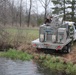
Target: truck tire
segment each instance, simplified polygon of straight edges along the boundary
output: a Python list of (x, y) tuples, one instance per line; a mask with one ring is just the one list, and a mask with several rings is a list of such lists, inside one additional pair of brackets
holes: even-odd
[(64, 53), (70, 53), (71, 51), (71, 44), (70, 43), (64, 47), (63, 50)]
[(67, 53), (70, 53), (71, 51), (71, 45), (67, 45)]
[(35, 48), (39, 51), (42, 49), (40, 48)]

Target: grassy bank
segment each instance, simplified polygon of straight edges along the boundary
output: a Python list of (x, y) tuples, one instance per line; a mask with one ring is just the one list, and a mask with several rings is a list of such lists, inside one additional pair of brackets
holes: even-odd
[(53, 71), (66, 72), (68, 74), (75, 75), (76, 73), (76, 64), (71, 63), (73, 62), (68, 62), (62, 61), (64, 60), (60, 57), (56, 56), (56, 57), (52, 55), (51, 57), (51, 55), (43, 54), (32, 54), (34, 55), (29, 54), (26, 52), (24, 52), (12, 49), (10, 49), (6, 52), (0, 52), (0, 57), (10, 58), (11, 59), (16, 60), (20, 60), (27, 61), (33, 59), (37, 61), (39, 63), (45, 67), (43, 68), (48, 68)]
[(29, 54), (25, 52), (14, 50), (16, 49), (10, 49), (6, 52), (0, 52), (0, 57), (3, 57), (12, 59), (17, 60), (17, 59), (25, 61), (23, 60), (31, 60), (32, 59), (32, 55)]
[(71, 62), (65, 62), (61, 57), (57, 57), (49, 55), (41, 54), (43, 55), (35, 55), (35, 57), (34, 58), (39, 61), (36, 61), (40, 63), (46, 68), (48, 68), (53, 71), (65, 72), (65, 73), (73, 75), (76, 75), (76, 64), (74, 64)]
[[(33, 49), (31, 50), (31, 48), (32, 48), (30, 44), (31, 44), (31, 41), (37, 39), (38, 37), (38, 29), (16, 29), (12, 28), (10, 29), (6, 29), (6, 30), (10, 35), (8, 40), (6, 40), (5, 39), (6, 45), (8, 41), (9, 44), (13, 43), (11, 44), (15, 44), (13, 45), (19, 47), (20, 46), (23, 48), (19, 49), (21, 48), (16, 48), (24, 51), (27, 51), (25, 52), (19, 51), (11, 49), (6, 52), (4, 52), (0, 53), (0, 57), (4, 57), (13, 59), (28, 60), (32, 59), (34, 57), (35, 60), (39, 60), (37, 61), (42, 64), (44, 66), (46, 67), (44, 68), (48, 68), (52, 70), (57, 71), (66, 72), (68, 74), (76, 75), (76, 64), (74, 64), (71, 62), (67, 62), (63, 60), (64, 56), (63, 59), (60, 55), (59, 57), (57, 56), (44, 54), (39, 53), (41, 54), (36, 54)], [(33, 55), (31, 55), (26, 52), (31, 51), (32, 52)], [(26, 47), (28, 48), (25, 48)]]
[[(39, 33), (38, 29), (33, 29), (19, 28), (4, 28), (2, 32), (2, 34), (0, 38), (0, 49), (3, 49), (1, 50), (8, 48), (9, 49), (10, 48), (14, 48), (18, 49), (20, 47), (24, 45), (30, 45), (32, 43), (30, 42), (38, 38), (39, 34)], [(26, 47), (27, 46), (25, 46), (25, 47)]]

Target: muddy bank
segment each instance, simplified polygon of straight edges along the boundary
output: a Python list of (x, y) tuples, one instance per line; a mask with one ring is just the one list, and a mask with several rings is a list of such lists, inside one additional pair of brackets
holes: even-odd
[[(15, 61), (18, 60), (27, 61), (31, 60), (30, 61), (32, 60), (36, 63), (42, 64), (40, 65), (44, 67), (42, 68), (47, 70), (48, 68), (49, 72), (52, 71), (54, 73), (54, 72), (61, 73), (60, 75), (64, 73), (66, 74), (70, 74), (71, 75), (76, 74), (76, 64), (74, 64), (70, 62), (68, 63), (67, 61), (67, 63), (64, 61), (63, 60), (61, 57), (56, 56), (48, 54), (37, 54), (39, 53), (28, 54), (28, 53), (17, 50), (14, 50), (12, 49), (6, 52), (0, 53), (0, 57), (2, 58), (3, 57), (8, 59), (6, 60), (11, 59)], [(56, 75), (57, 75), (58, 74), (56, 74)], [(55, 75), (55, 74), (54, 74), (54, 75)]]
[[(51, 50), (42, 50), (44, 49), (38, 50), (32, 47), (33, 46), (29, 43), (27, 44), (23, 44), (16, 48), (19, 50), (25, 51), (32, 54), (48, 54), (61, 57), (65, 62), (74, 62), (72, 63), (76, 64), (76, 42), (75, 42), (71, 49), (72, 49), (70, 53), (66, 54), (59, 51), (58, 52)], [(46, 51), (47, 51), (47, 52), (46, 53)]]
[(71, 52), (67, 54), (63, 54), (62, 56), (65, 60), (69, 62), (70, 61), (74, 63), (75, 65), (76, 63), (76, 44), (75, 42), (72, 48), (72, 51)]

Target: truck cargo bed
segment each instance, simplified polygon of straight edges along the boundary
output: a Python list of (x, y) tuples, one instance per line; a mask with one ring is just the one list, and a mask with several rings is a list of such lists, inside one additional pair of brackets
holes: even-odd
[[(45, 42), (40, 42), (39, 39), (37, 39), (33, 41), (32, 42), (33, 47), (40, 48), (53, 49), (57, 49), (60, 50), (66, 45), (72, 41), (71, 39), (67, 39), (65, 43), (57, 43)], [(60, 49), (58, 49), (58, 48), (59, 48)]]

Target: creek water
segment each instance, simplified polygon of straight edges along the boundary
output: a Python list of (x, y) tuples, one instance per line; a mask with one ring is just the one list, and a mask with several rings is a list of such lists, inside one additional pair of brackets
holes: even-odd
[(65, 75), (65, 73), (55, 72), (53, 72), (47, 69), (42, 68), (41, 66), (32, 61), (28, 61), (14, 60), (4, 58), (0, 58), (0, 75)]

